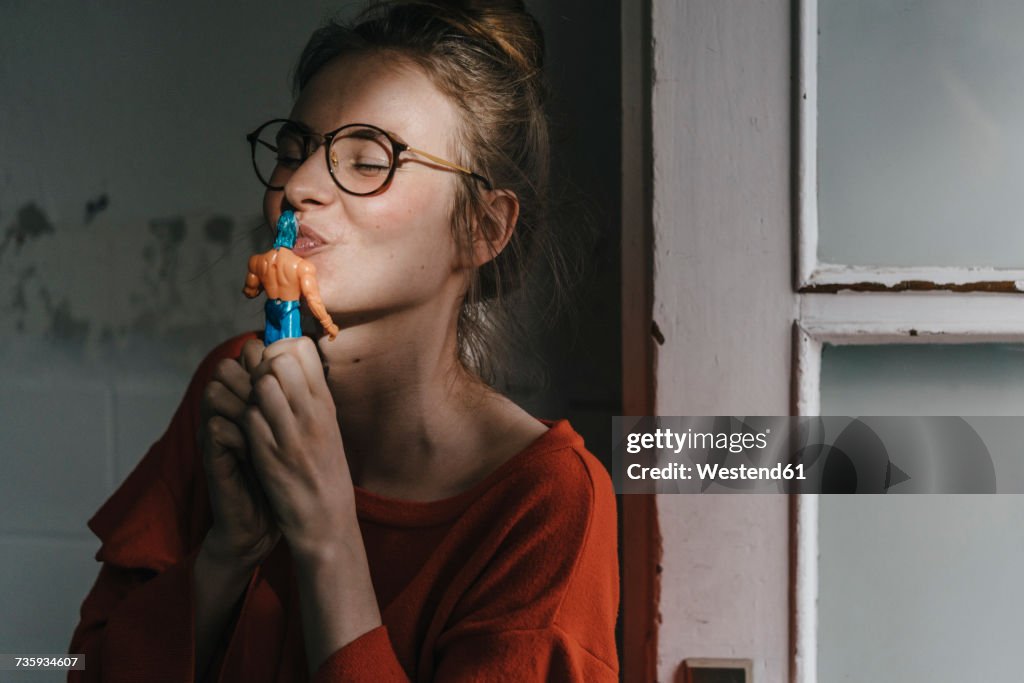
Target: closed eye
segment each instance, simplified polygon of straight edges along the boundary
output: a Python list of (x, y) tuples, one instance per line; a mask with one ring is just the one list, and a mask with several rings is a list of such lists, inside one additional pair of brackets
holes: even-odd
[(303, 163), (303, 159), (295, 157), (281, 156), (276, 157), (278, 165), (288, 168), (297, 169)]
[(361, 174), (370, 177), (387, 173), (390, 167), (389, 164), (382, 162), (378, 163), (368, 162), (354, 162), (351, 167)]

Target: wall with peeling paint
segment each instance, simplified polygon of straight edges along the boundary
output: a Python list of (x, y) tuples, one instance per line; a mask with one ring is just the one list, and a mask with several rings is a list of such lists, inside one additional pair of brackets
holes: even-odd
[[(289, 71), (307, 37), (326, 15), (357, 4), (311, 0), (291, 2), (128, 4), (111, 0), (74, 4), (44, 0), (3, 3), (0, 14), (5, 36), (0, 43), (0, 313), (0, 371), (6, 390), (0, 394), (0, 458), (6, 474), (0, 480), (0, 594), (6, 595), (0, 629), (0, 651), (59, 653), (66, 648), (80, 605), (99, 568), (92, 558), (98, 545), (84, 523), (119, 484), (166, 425), (198, 360), (215, 344), (233, 333), (262, 326), (260, 302), (249, 303), (239, 294), (246, 256), (270, 241), (260, 213), (262, 188), (252, 174), (244, 133), (291, 108)], [(570, 204), (570, 223), (585, 213), (598, 238), (588, 245), (584, 298), (575, 319), (537, 337), (535, 346), (552, 369), (553, 388), (522, 399), (540, 415), (570, 417), (598, 453), (606, 450), (607, 415), (618, 412), (618, 101), (617, 48), (589, 58), (581, 47), (592, 38), (613, 46), (618, 43), (618, 3), (589, 4), (575, 0), (552, 7), (531, 2), (548, 33), (558, 201)]]
[(108, 1), (68, 10), (66, 2), (9, 3), (4, 9), (5, 39), (0, 47), (5, 105), (0, 110), (4, 154), (0, 160), (0, 293), (0, 335), (43, 340), (122, 366), (127, 353), (147, 365), (157, 353), (165, 364), (187, 371), (200, 351), (227, 334), (253, 324), (255, 306), (240, 306), (236, 296), (238, 268), (229, 267), (266, 240), (260, 212), (261, 186), (251, 178), (244, 134), (263, 120), (290, 108), (288, 71), (309, 32), (327, 9), (324, 3), (311, 0), (289, 8), (264, 2), (246, 8), (258, 21), (240, 22), (236, 10), (222, 5), (129, 5)]
[(260, 310), (240, 295), (245, 257), (268, 240), (260, 213), (261, 186), (251, 177), (244, 134), (258, 123), (291, 107), (287, 70), (326, 8), (324, 2), (249, 3), (245, 10), (260, 21), (239, 21), (237, 9), (216, 3), (127, 4), (108, 0), (74, 5), (54, 1), (3, 3), (4, 38), (0, 45), (0, 149), (0, 360), (5, 390), (0, 398), (0, 431), (3, 435), (0, 499), (6, 503), (0, 526), (0, 590), (6, 597), (0, 636), (3, 651), (61, 652), (66, 649), (80, 604), (96, 575), (96, 543), (84, 522), (119, 484), (166, 425), (198, 359), (215, 343), (238, 331), (259, 326)]

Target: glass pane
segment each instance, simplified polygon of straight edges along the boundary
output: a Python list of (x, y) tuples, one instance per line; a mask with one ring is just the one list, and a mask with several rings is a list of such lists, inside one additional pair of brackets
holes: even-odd
[(1024, 185), (1024, 91), (1020, 75), (1024, 70), (1024, 3), (1017, 0), (981, 0), (969, 3), (958, 0), (820, 0), (819, 5), (818, 116), (819, 258), (827, 262), (859, 265), (1024, 267), (1024, 214), (1020, 210), (1021, 189)]
[(819, 495), (818, 681), (999, 681), (1020, 680), (1020, 616), (1024, 598), (1024, 543), (1019, 542), (1024, 524), (1024, 497), (1016, 495), (952, 495), (858, 496)]
[[(1014, 680), (1019, 670), (1019, 625), (1024, 596), (1024, 544), (1017, 541), (1024, 526), (1024, 496), (1006, 495), (972, 496), (931, 495), (879, 496), (819, 496), (818, 681), (953, 681)], [(875, 414), (1024, 414), (1024, 344), (958, 345), (826, 346), (822, 354), (822, 414), (862, 415)]]
[(823, 348), (821, 371), (821, 414), (838, 415), (1024, 415), (1024, 344), (989, 344), (933, 345), (838, 346), (827, 345)]

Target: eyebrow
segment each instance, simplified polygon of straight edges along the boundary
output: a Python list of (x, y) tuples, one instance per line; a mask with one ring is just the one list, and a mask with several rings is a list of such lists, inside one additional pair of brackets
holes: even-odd
[(282, 131), (297, 132), (303, 134), (316, 134), (311, 127), (304, 123), (299, 121), (287, 120), (287, 123), (282, 126)]
[[(374, 140), (382, 137), (381, 132), (369, 128), (357, 129), (345, 136), (347, 137), (351, 137), (370, 140)], [(387, 133), (396, 138), (398, 137), (388, 131)], [(355, 124), (358, 125), (368, 125), (366, 124)]]

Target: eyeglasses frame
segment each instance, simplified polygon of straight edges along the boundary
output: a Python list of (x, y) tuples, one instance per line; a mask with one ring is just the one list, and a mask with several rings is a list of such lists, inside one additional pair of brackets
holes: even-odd
[[(256, 145), (260, 144), (276, 152), (275, 148), (259, 138), (260, 132), (268, 126), (278, 123), (287, 123), (296, 126), (299, 130), (324, 139), (321, 145), (325, 150), (324, 156), (327, 169), (335, 185), (345, 193), (355, 196), (370, 196), (383, 192), (390, 186), (399, 163), (399, 155), (404, 152), (413, 153), (441, 166), (468, 176), (483, 183), (486, 190), (493, 190), (493, 185), (487, 178), (460, 165), (419, 149), (412, 147), (398, 139), (396, 135), (372, 124), (354, 123), (346, 124), (328, 133), (320, 134), (311, 130), (304, 124), (288, 119), (271, 119), (261, 125), (245, 137), (251, 146), (253, 167), (260, 181), (269, 189), (277, 191), (283, 190), (284, 186), (274, 186), (263, 179), (256, 161)], [(328, 152), (334, 139), (344, 130), (355, 127), (371, 129), (383, 135), (389, 142), (392, 148), (392, 159), (387, 177), (379, 188), (369, 192), (359, 193), (343, 187), (336, 175)], [(303, 159), (302, 164), (318, 151), (319, 147)]]

